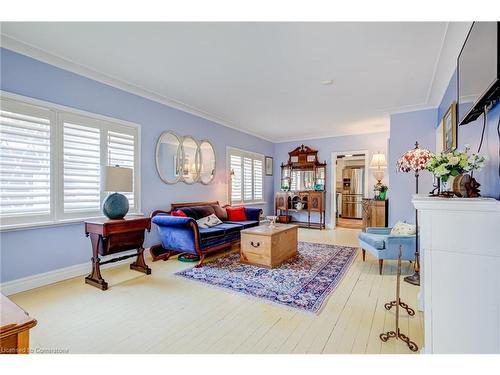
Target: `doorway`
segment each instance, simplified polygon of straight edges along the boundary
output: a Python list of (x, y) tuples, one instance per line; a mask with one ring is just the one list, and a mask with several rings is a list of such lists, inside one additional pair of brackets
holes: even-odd
[(362, 199), (368, 196), (367, 176), (368, 170), (368, 150), (353, 151), (337, 152), (332, 153), (332, 187), (333, 195), (331, 211), (331, 222), (333, 228), (340, 227), (338, 228), (362, 229)]

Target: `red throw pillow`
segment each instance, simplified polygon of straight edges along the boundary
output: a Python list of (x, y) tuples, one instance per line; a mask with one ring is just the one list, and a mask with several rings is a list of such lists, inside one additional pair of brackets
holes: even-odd
[(247, 219), (244, 207), (239, 207), (235, 208), (231, 207), (226, 207), (227, 212), (229, 221), (246, 221)]
[(183, 217), (187, 217), (187, 215), (181, 210), (171, 211), (171, 216)]

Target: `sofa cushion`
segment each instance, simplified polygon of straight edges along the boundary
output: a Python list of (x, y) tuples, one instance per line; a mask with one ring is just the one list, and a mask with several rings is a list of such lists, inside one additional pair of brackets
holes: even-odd
[(224, 223), (217, 226), (217, 227), (225, 230), (225, 234), (228, 235), (228, 234), (237, 233), (244, 229), (244, 226), (239, 223), (230, 223), (226, 222)]
[(219, 226), (214, 226), (216, 227), (206, 228), (199, 228), (200, 239), (203, 241), (208, 239), (212, 239), (218, 237), (223, 237), (225, 234), (225, 229), (223, 228), (219, 228)]
[(226, 209), (220, 206), (221, 205), (212, 204), (211, 206), (214, 210), (215, 211), (215, 215), (221, 220), (224, 221), (228, 220), (227, 213)]
[(196, 220), (197, 223), (199, 228), (208, 228), (216, 226), (223, 223), (222, 222), (215, 214), (214, 214), (209, 215), (209, 216)]
[(245, 208), (243, 207), (236, 207), (238, 208), (231, 207), (227, 207), (228, 220), (234, 222), (246, 221), (247, 219), (245, 212)]
[(187, 217), (187, 215), (181, 210), (175, 210), (175, 211), (170, 212), (171, 216), (182, 217)]
[(364, 242), (378, 250), (383, 250), (385, 247), (385, 240), (386, 236), (382, 235), (375, 234), (369, 233), (361, 232), (358, 237), (359, 239), (360, 240)]
[(187, 216), (197, 220), (215, 213), (214, 208), (208, 205), (206, 206), (202, 206), (182, 207), (180, 208)]
[(244, 220), (246, 221), (227, 221), (223, 223), (228, 224), (237, 224), (242, 225), (244, 229), (260, 225), (258, 221), (248, 220)]

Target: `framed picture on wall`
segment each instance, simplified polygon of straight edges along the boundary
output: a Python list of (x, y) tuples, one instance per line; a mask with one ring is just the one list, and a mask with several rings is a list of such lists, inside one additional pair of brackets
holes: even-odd
[(266, 156), (265, 159), (265, 172), (266, 176), (272, 176), (273, 174), (273, 158), (271, 157)]
[(453, 102), (443, 117), (442, 121), (443, 143), (443, 152), (449, 152), (457, 148), (457, 131), (456, 108), (456, 102)]

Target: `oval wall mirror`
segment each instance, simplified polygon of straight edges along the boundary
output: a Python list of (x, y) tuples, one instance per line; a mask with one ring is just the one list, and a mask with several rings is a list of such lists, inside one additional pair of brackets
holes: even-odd
[(209, 184), (213, 180), (215, 176), (216, 162), (216, 157), (215, 150), (213, 146), (210, 141), (206, 140), (202, 140), (200, 143), (200, 157), (201, 161), (200, 170), (200, 182), (203, 184)]
[(170, 131), (163, 132), (158, 140), (156, 148), (156, 167), (161, 179), (168, 184), (174, 184), (181, 180), (181, 140), (176, 134)]
[(181, 162), (182, 176), (183, 181), (188, 184), (192, 184), (196, 182), (199, 178), (200, 160), (200, 155), (198, 143), (193, 137), (189, 136), (184, 136), (182, 143), (182, 152), (183, 158)]

